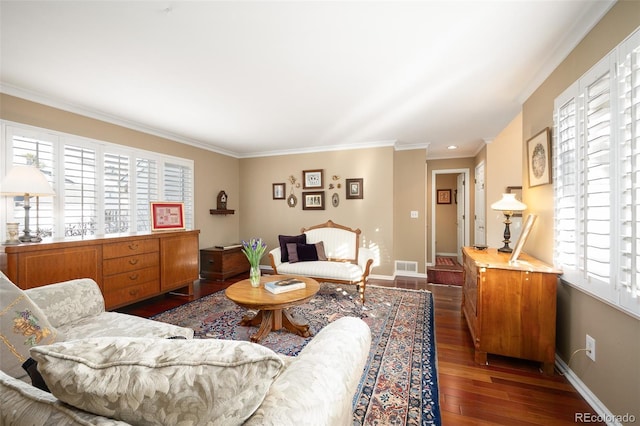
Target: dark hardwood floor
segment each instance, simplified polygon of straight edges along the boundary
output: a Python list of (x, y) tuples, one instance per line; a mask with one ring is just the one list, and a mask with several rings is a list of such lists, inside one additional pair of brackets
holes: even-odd
[[(462, 287), (427, 284), (426, 279), (414, 278), (398, 278), (394, 281), (370, 280), (369, 284), (374, 285), (414, 289), (427, 289), (434, 294), (436, 343), (438, 362), (438, 377), (443, 425), (566, 425), (575, 424), (576, 413), (595, 413), (564, 377), (556, 373), (552, 376), (544, 376), (539, 369), (539, 363), (489, 355), (489, 365), (476, 365), (473, 360), (473, 349), (470, 335), (460, 309)], [(220, 290), (246, 276), (241, 275), (225, 281), (212, 281), (202, 280), (194, 285), (194, 296), (164, 295), (122, 308), (117, 311), (148, 317)]]

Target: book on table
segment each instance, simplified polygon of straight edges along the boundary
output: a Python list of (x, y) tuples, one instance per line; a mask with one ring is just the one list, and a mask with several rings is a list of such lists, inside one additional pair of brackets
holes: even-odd
[(280, 280), (265, 283), (265, 289), (270, 292), (276, 294), (305, 288), (306, 286), (305, 282), (299, 279), (295, 278), (288, 278)]

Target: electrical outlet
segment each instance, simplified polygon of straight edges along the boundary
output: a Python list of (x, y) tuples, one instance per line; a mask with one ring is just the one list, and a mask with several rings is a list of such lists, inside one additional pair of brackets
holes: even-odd
[(418, 218), (418, 211), (411, 211), (410, 213), (410, 217), (413, 218)]
[(586, 354), (591, 360), (595, 362), (596, 360), (596, 343), (594, 338), (587, 334), (586, 337), (586, 342), (585, 346), (586, 350)]

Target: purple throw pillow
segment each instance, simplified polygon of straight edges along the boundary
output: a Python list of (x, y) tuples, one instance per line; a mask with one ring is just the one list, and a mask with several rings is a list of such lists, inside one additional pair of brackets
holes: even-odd
[(302, 244), (298, 243), (296, 245), (298, 257), (298, 261), (302, 262), (305, 261), (317, 261), (318, 257), (316, 248), (316, 244)]
[(299, 261), (298, 256), (297, 248), (297, 244), (295, 243), (287, 243), (286, 247), (287, 249), (288, 255), (288, 259), (289, 263), (295, 263)]
[(287, 248), (288, 243), (296, 243), (306, 244), (306, 234), (303, 234), (295, 236), (291, 236), (281, 235), (278, 236), (279, 241), (281, 250), (281, 262), (286, 263), (284, 262), (289, 262), (289, 256)]
[(318, 261), (328, 261), (327, 257), (325, 253), (324, 245), (322, 241), (315, 243)]

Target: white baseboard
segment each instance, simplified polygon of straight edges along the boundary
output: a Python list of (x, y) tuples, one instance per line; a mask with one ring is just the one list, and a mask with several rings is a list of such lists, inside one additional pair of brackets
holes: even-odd
[(567, 365), (556, 353), (555, 360), (556, 366), (560, 373), (564, 375), (569, 382), (594, 410), (599, 417), (609, 425), (614, 426), (624, 426), (617, 419), (615, 415), (608, 410), (608, 409), (586, 385)]

